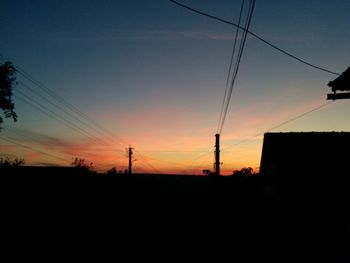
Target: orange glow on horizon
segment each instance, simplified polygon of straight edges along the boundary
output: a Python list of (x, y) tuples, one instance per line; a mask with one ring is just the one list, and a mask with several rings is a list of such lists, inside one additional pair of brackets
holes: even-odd
[[(157, 109), (146, 111), (145, 116), (132, 114), (122, 116), (125, 122), (118, 120), (121, 126), (128, 127), (130, 123), (135, 126), (131, 132), (126, 131), (120, 135), (124, 141), (131, 142), (131, 146), (135, 148), (135, 157), (138, 160), (133, 163), (134, 172), (151, 173), (191, 174), (201, 175), (204, 169), (213, 170), (214, 156), (214, 134), (215, 128), (193, 122), (191, 118), (198, 120), (191, 111), (186, 115), (186, 110), (179, 108), (160, 113)], [(279, 110), (279, 114), (267, 117), (265, 112), (257, 113), (257, 108), (246, 108), (241, 110), (239, 115), (235, 115), (231, 117), (235, 122), (228, 121), (221, 138), (221, 159), (223, 163), (221, 168), (222, 174), (227, 175), (244, 167), (251, 167), (257, 172), (259, 168), (264, 130), (275, 126), (284, 121), (313, 108), (319, 101), (315, 101), (311, 103), (300, 103), (299, 107), (287, 108)], [(22, 142), (34, 149), (46, 152), (63, 160), (5, 143), (0, 145), (4, 157), (5, 153), (11, 157), (16, 156), (25, 159), (27, 165), (43, 165), (47, 164), (70, 165), (75, 157), (85, 159), (87, 163), (93, 162), (95, 169), (100, 172), (104, 172), (114, 167), (118, 170), (124, 171), (128, 164), (126, 149), (129, 145), (116, 139), (117, 143), (109, 142), (110, 138), (96, 137), (96, 141), (108, 142), (108, 145), (83, 139), (71, 141), (53, 140), (34, 143), (30, 141)], [(168, 118), (170, 113), (175, 114), (169, 122)], [(154, 131), (154, 126), (159, 124), (160, 128)], [(152, 117), (160, 119), (155, 121)], [(112, 124), (112, 120), (107, 120)]]

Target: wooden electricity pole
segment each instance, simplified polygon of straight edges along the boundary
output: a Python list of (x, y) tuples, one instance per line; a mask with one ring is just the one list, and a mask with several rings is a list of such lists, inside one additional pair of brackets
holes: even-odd
[(215, 165), (214, 163), (215, 171), (215, 176), (220, 176), (220, 134), (216, 134), (215, 137)]
[(133, 148), (130, 146), (128, 150), (129, 165), (128, 166), (128, 174), (131, 175), (132, 173), (132, 160), (133, 152)]

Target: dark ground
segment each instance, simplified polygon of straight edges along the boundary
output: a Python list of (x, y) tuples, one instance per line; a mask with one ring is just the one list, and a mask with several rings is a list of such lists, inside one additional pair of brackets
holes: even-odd
[[(0, 239), (4, 242), (30, 242), (34, 239), (45, 242), (102, 242), (116, 243), (120, 241), (125, 242), (141, 242), (155, 245), (164, 243), (206, 244), (209, 249), (211, 244), (222, 244), (236, 253), (247, 250), (260, 260), (269, 258), (279, 252), (286, 258), (305, 259), (309, 258), (311, 263), (321, 259), (330, 262), (349, 262), (350, 229), (349, 182), (345, 176), (278, 177), (274, 178), (254, 177), (205, 177), (162, 175), (105, 175), (77, 173), (71, 169), (64, 169), (40, 171), (32, 169), (21, 168), (21, 170), (0, 169), (1, 231)], [(253, 251), (260, 251), (255, 256)]]

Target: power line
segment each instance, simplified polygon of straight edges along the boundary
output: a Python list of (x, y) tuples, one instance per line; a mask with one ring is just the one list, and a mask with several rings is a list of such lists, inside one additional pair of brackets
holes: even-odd
[[(19, 73), (26, 78), (31, 82), (50, 96), (58, 102), (60, 103), (70, 110), (70, 111), (86, 121), (92, 125), (105, 132), (106, 133), (107, 132), (109, 136), (115, 140), (114, 136), (113, 136), (102, 126), (93, 120), (88, 116), (84, 113), (58, 95), (48, 88), (43, 84), (35, 79), (30, 75), (26, 72), (16, 65), (15, 64), (16, 69), (19, 69)], [(118, 144), (122, 145), (121, 143), (117, 142)]]
[[(189, 165), (179, 172), (182, 174), (183, 174), (192, 169), (195, 167), (199, 167), (200, 166), (210, 158), (212, 157), (208, 155), (210, 154), (211, 156), (212, 152), (205, 152), (207, 153), (202, 153), (196, 156), (196, 158), (194, 158), (190, 165)], [(198, 165), (195, 165), (195, 162), (200, 159), (204, 157), (207, 156), (207, 158)]]
[(235, 67), (228, 94), (226, 98), (226, 101), (223, 113), (219, 130), (219, 134), (221, 134), (226, 119), (227, 113), (231, 98), (233, 89), (238, 72), (243, 52), (247, 36), (247, 33), (250, 25), (255, 4), (255, 0), (254, 0), (250, 2), (249, 12), (248, 10), (247, 19), (245, 25), (245, 29), (243, 37), (240, 43), (240, 46), (236, 61)]
[[(42, 83), (36, 79), (24, 70), (19, 66), (14, 63), (12, 63), (18, 72), (19, 73), (37, 87), (43, 91), (55, 100), (64, 106), (77, 116), (78, 116), (97, 128), (102, 131), (109, 136), (118, 144), (122, 146), (124, 142), (119, 138), (117, 139), (123, 143), (116, 141), (116, 136), (115, 136), (104, 127), (92, 119), (87, 115), (74, 106), (70, 103), (54, 92)], [(3, 55), (1, 53), (0, 56), (4, 59), (9, 61), (9, 59)]]
[(203, 150), (140, 150), (143, 152), (149, 152), (154, 153), (152, 152), (159, 153), (157, 152), (162, 153), (186, 153), (199, 152), (203, 152)]
[(296, 120), (305, 116), (324, 107), (329, 105), (330, 104), (334, 102), (335, 101), (330, 101), (323, 104), (299, 115), (295, 117), (281, 123), (265, 131), (268, 132), (272, 130), (280, 127), (286, 124)]
[(29, 86), (21, 82), (18, 83), (23, 86), (27, 89), (29, 90), (48, 103), (66, 114), (66, 115), (70, 117), (81, 124), (97, 133), (102, 136), (104, 136), (104, 135), (101, 131), (96, 129), (95, 127), (90, 124), (83, 121), (79, 118), (67, 111), (63, 108), (50, 100)]
[[(28, 132), (26, 130), (22, 130), (17, 128), (5, 125), (4, 128), (4, 132), (7, 131), (12, 135), (10, 136), (12, 140), (20, 141), (24, 139), (23, 138), (27, 141), (28, 141), (28, 138), (31, 142), (35, 142), (38, 145), (49, 146), (50, 148), (50, 145), (44, 143), (43, 145), (42, 140), (38, 139), (38, 137), (32, 136), (32, 135), (29, 131), (29, 135)], [(87, 158), (85, 154), (84, 153), (80, 153), (76, 155), (74, 157), (86, 159)], [(104, 164), (98, 163), (100, 164), (95, 165), (95, 167), (100, 167)], [(98, 150), (99, 152), (102, 150)], [(70, 155), (74, 156), (71, 154), (70, 154)], [(11, 136), (14, 135), (16, 136)], [(45, 136), (47, 135), (42, 135)]]
[[(1, 140), (6, 141), (14, 145), (20, 146), (20, 147), (28, 149), (37, 153), (39, 153), (56, 159), (64, 161), (69, 164), (72, 162), (65, 159), (55, 155), (39, 150), (36, 149), (27, 145), (25, 145), (21, 143), (19, 143), (13, 140), (8, 138), (0, 137)], [(99, 166), (94, 166), (97, 167)]]
[[(101, 135), (101, 131), (102, 132), (110, 137), (116, 144), (122, 145), (120, 137), (116, 142), (116, 137), (104, 127), (92, 119), (84, 113), (58, 95), (43, 84), (37, 80), (19, 66), (13, 63), (12, 63), (17, 71), (22, 76), (32, 83), (36, 87), (43, 91), (51, 98), (62, 105), (71, 112), (66, 111), (66, 110), (42, 95), (28, 86), (21, 83), (21, 85), (25, 86), (34, 93), (38, 96), (43, 99), (48, 103), (62, 111), (76, 121), (88, 127)], [(98, 140), (92, 135), (87, 131), (75, 123), (68, 120), (44, 106), (36, 101), (33, 103), (31, 103), (31, 99), (22, 92), (22, 97), (17, 95), (16, 97), (21, 100), (33, 107), (44, 114), (60, 122), (66, 126), (76, 131), (94, 141), (99, 144), (104, 140)], [(8, 61), (10, 60), (1, 54), (0, 53), (0, 57)], [(103, 143), (105, 145), (109, 145), (104, 142)], [(114, 151), (120, 151), (119, 149)], [(26, 97), (27, 99), (23, 98)]]
[(327, 106), (334, 102), (335, 101), (328, 101), (330, 102), (326, 102), (312, 109), (305, 112), (280, 123), (279, 124), (268, 129), (260, 132), (248, 139), (242, 140), (224, 149), (224, 151), (234, 146), (235, 146), (252, 141), (253, 140), (257, 137), (264, 133), (269, 132), (284, 125), (294, 121), (307, 115), (318, 110)]
[[(301, 58), (296, 56), (285, 50), (273, 44), (259, 36), (251, 31), (247, 30), (248, 33), (259, 40), (273, 48), (290, 57), (304, 64), (319, 70), (335, 75), (341, 75), (341, 74), (324, 68), (311, 63)], [(189, 10), (193, 12), (212, 19), (216, 20), (220, 22), (234, 26), (242, 30), (246, 29), (242, 27), (241, 26), (234, 23), (218, 17), (213, 15), (208, 14), (188, 6), (184, 4), (178, 2), (174, 0), (168, 0), (171, 2), (177, 5)]]
[[(203, 161), (196, 165), (194, 164), (187, 169), (181, 171), (183, 172), (180, 173), (184, 174), (187, 173), (187, 174), (192, 170), (203, 169), (204, 164), (209, 161), (209, 159), (213, 158), (211, 156), (207, 156)], [(208, 163), (209, 165), (211, 164), (209, 163)]]
[[(79, 117), (78, 121), (86, 126), (88, 125), (85, 122), (81, 121), (80, 118), (84, 119), (104, 132), (110, 136), (114, 139), (114, 136), (106, 129), (102, 126), (97, 123), (85, 114), (59, 96), (40, 82), (38, 81), (18, 66), (14, 64), (17, 71), (28, 80), (47, 94), (66, 107), (73, 113), (78, 115)], [(75, 124), (49, 109), (45, 106), (40, 103), (29, 97), (21, 91), (17, 90), (21, 96), (15, 95), (16, 98), (18, 98), (41, 112), (46, 115), (62, 123), (66, 126), (88, 137), (89, 139), (96, 140), (95, 138), (91, 137), (89, 133), (85, 131)], [(25, 84), (22, 83), (20, 84), (30, 89), (34, 93), (55, 107), (59, 109), (72, 118), (76, 119), (78, 118), (66, 111), (56, 104), (50, 101), (46, 98)], [(147, 162), (143, 156), (139, 153), (140, 158), (144, 160), (146, 164), (154, 170), (160, 173), (159, 170), (155, 169), (152, 165)], [(1, 57), (8, 60), (7, 58), (0, 54)], [(35, 104), (31, 103), (32, 100)], [(89, 125), (90, 129), (92, 127)], [(94, 141), (99, 143), (99, 141)]]
[(38, 153), (40, 153), (47, 156), (57, 159), (62, 160), (69, 163), (70, 165), (70, 161), (69, 161), (65, 159), (48, 153), (35, 149), (31, 147), (14, 141), (8, 138), (0, 137), (1, 140), (6, 141), (14, 145), (20, 146), (20, 147), (28, 149)]
[[(229, 85), (232, 67), (234, 57), (235, 53), (238, 36), (239, 30), (238, 26), (236, 29), (234, 43), (232, 50), (229, 67), (228, 73), (226, 81), (226, 85), (224, 95), (220, 113), (220, 115), (217, 129), (217, 133), (219, 133), (219, 129), (223, 113), (226, 99), (227, 92), (229, 88)], [(241, 5), (238, 22), (238, 25), (240, 25), (242, 13), (244, 5), (244, 0), (242, 0)]]
[(145, 158), (141, 153), (134, 149), (134, 152), (136, 152), (140, 158), (144, 161), (144, 163), (150, 167), (151, 169), (157, 173), (161, 174), (161, 171), (160, 171), (151, 165)]
[(253, 141), (256, 137), (260, 136), (265, 133), (271, 131), (284, 125), (294, 121), (307, 115), (313, 112), (325, 107), (334, 102), (335, 101), (330, 101), (325, 103), (324, 103), (312, 109), (305, 112), (280, 123), (279, 124), (268, 129), (260, 132), (248, 139), (246, 139), (242, 140), (223, 149), (223, 152), (225, 152), (232, 147)]
[[(58, 118), (53, 115), (52, 115), (48, 112), (44, 110), (38, 106), (34, 104), (28, 100), (22, 97), (18, 94), (13, 94), (14, 97), (29, 105), (39, 111), (45, 115), (46, 115), (51, 118), (57, 120), (55, 121), (61, 122), (61, 123), (69, 128), (74, 130), (80, 133), (81, 133), (81, 131), (76, 129), (75, 127), (71, 126), (64, 121)], [(84, 136), (86, 135), (84, 134), (83, 134)]]
[[(65, 122), (69, 124), (69, 128), (75, 127), (74, 131), (78, 131), (81, 134), (88, 137), (88, 138), (93, 140), (98, 143), (102, 143), (106, 146), (114, 146), (107, 142), (102, 139), (98, 139), (94, 137), (94, 135), (82, 127), (78, 125), (79, 123), (84, 125), (86, 127), (97, 133), (101, 136), (105, 135), (90, 125), (82, 121), (74, 115), (64, 109), (55, 103), (51, 101), (29, 86), (21, 82), (19, 84), (23, 86), (28, 89), (42, 99), (51, 105), (60, 110), (70, 117), (76, 121), (77, 122), (72, 122), (55, 112), (51, 110), (32, 98), (30, 98), (27, 96), (21, 91), (17, 89), (16, 91), (20, 93), (27, 98), (27, 99), (32, 101), (38, 105), (42, 108), (46, 110), (45, 112), (41, 111), (43, 113), (47, 116), (46, 112), (50, 112), (61, 120), (63, 120), (59, 122)], [(112, 151), (117, 151), (121, 152), (123, 151), (119, 149), (115, 149)], [(28, 101), (24, 101), (33, 107), (34, 107), (33, 104), (28, 103)], [(68, 127), (68, 126), (63, 123), (64, 125)], [(52, 117), (51, 115), (48, 117)], [(55, 120), (57, 120), (56, 117)], [(22, 100), (23, 102), (23, 97)]]
[(183, 163), (174, 162), (170, 161), (163, 160), (156, 158), (147, 156), (148, 158), (154, 161), (162, 162), (173, 165), (178, 166), (183, 166)]
[[(96, 143), (101, 143), (105, 145), (106, 146), (110, 146), (104, 142), (100, 139), (97, 139), (91, 136), (92, 135), (75, 124), (56, 113), (48, 108), (37, 101), (29, 97), (25, 94), (22, 92), (18, 90), (15, 92), (20, 94), (14, 94), (15, 97), (21, 100), (49, 117), (52, 118), (61, 123), (67, 127), (79, 133), (84, 136), (85, 136)], [(31, 103), (34, 102), (35, 104)]]

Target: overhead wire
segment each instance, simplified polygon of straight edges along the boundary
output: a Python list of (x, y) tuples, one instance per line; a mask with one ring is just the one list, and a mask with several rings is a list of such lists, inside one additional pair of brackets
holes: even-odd
[(154, 171), (159, 174), (163, 173), (157, 169), (147, 161), (145, 157), (138, 151), (134, 149), (134, 152), (143, 160), (146, 165)]
[[(237, 41), (239, 32), (239, 28), (237, 27), (236, 29), (233, 47), (232, 49), (229, 67), (228, 73), (226, 81), (226, 85), (223, 99), (220, 113), (218, 125), (217, 129), (217, 133), (219, 133), (219, 130), (222, 117), (224, 109), (224, 107), (226, 99), (227, 92), (229, 88), (229, 84), (231, 77), (231, 73), (234, 56), (235, 54)], [(241, 21), (242, 13), (244, 5), (244, 0), (241, 1), (241, 6), (239, 14), (238, 25), (240, 25)]]
[[(111, 146), (109, 143), (103, 142), (103, 140), (95, 138), (91, 133), (79, 126), (77, 122), (82, 124), (94, 131), (102, 135), (102, 132), (108, 135), (114, 141), (120, 145), (122, 145), (121, 141), (115, 141), (115, 136), (111, 133), (105, 128), (93, 120), (88, 116), (66, 101), (61, 97), (45, 86), (45, 85), (38, 81), (28, 73), (24, 71), (21, 67), (13, 63), (15, 68), (20, 75), (24, 77), (28, 80), (34, 85), (39, 88), (52, 98), (57, 102), (61, 104), (71, 112), (69, 112), (62, 107), (58, 105), (42, 95), (38, 92), (29, 86), (21, 82), (19, 84), (25, 87), (46, 102), (63, 112), (71, 118), (78, 121), (74, 123), (68, 120), (61, 115), (50, 109), (32, 98), (28, 96), (18, 89), (16, 89), (16, 94), (14, 94), (15, 97), (51, 118), (61, 123), (67, 127), (76, 131), (98, 144), (102, 144), (106, 146)], [(10, 60), (0, 54), (0, 57), (8, 61)], [(93, 127), (93, 126), (97, 127), (100, 131)], [(114, 151), (120, 151), (119, 149)], [(81, 120), (84, 119), (85, 121)]]
[[(211, 158), (211, 156), (212, 152), (204, 152), (206, 153), (202, 153), (196, 156), (196, 158), (194, 158), (190, 165), (186, 166), (184, 170), (183, 168), (180, 172), (182, 174), (189, 173), (187, 172), (191, 170), (195, 167), (199, 167), (200, 166), (209, 159)], [(196, 162), (204, 157), (207, 156), (207, 158), (198, 165), (195, 165), (195, 161)]]
[(280, 123), (272, 127), (260, 132), (253, 136), (248, 139), (245, 139), (230, 145), (222, 150), (227, 152), (227, 149), (229, 149), (234, 146), (236, 146), (253, 141), (256, 138), (260, 136), (265, 133), (269, 132), (275, 129), (287, 124), (303, 117), (309, 114), (327, 106), (334, 102), (335, 101), (328, 101), (330, 102), (326, 102), (298, 115)]
[[(58, 105), (47, 98), (28, 85), (27, 85), (22, 82), (18, 82), (18, 84), (24, 87), (28, 90), (30, 91), (52, 106), (61, 111), (74, 120), (83, 125), (87, 128), (97, 133), (101, 136), (105, 136), (104, 135), (101, 131), (96, 129), (95, 127), (90, 124), (83, 121), (75, 115), (67, 111), (63, 108)], [(120, 151), (122, 150), (117, 150)]]
[[(35, 99), (31, 98), (19, 90), (17, 89), (15, 94), (13, 94), (14, 97), (29, 105), (35, 109), (39, 111), (50, 118), (51, 118), (69, 128), (75, 131), (89, 139), (90, 141), (95, 143), (99, 145), (103, 145), (107, 147), (114, 146), (101, 139), (96, 138), (88, 132), (83, 129), (72, 122), (63, 117), (57, 113), (49, 109), (45, 106), (37, 101)], [(117, 150), (113, 148), (112, 152), (117, 152)]]
[[(74, 119), (74, 122), (68, 120), (56, 112), (49, 109), (37, 101), (30, 102), (34, 100), (30, 97), (25, 95), (22, 90), (22, 94), (14, 94), (15, 97), (51, 118), (59, 122), (69, 128), (88, 138), (96, 143), (114, 147), (113, 142), (122, 146), (121, 139), (116, 140), (116, 137), (105, 128), (93, 120), (88, 116), (72, 105), (33, 77), (19, 66), (13, 63), (12, 63), (18, 73), (30, 82), (37, 88), (46, 93), (50, 98), (54, 99), (54, 102), (45, 96), (44, 96), (29, 86), (23, 83), (22, 81), (17, 83), (19, 84), (39, 97), (47, 103), (59, 110), (63, 112), (71, 118)], [(97, 133), (105, 137), (104, 133), (111, 138), (111, 141), (106, 142), (100, 138), (95, 138), (88, 129), (82, 127), (78, 124), (81, 124), (88, 128), (95, 133)], [(9, 59), (1, 54), (0, 53), (0, 58), (9, 61)], [(115, 152), (122, 151), (119, 149), (114, 149)], [(15, 89), (19, 93), (21, 92), (19, 89)], [(57, 101), (60, 105), (56, 104)], [(69, 111), (65, 110), (66, 107)]]
[[(115, 147), (110, 142), (100, 138), (96, 138), (95, 135), (90, 132), (87, 128), (90, 128), (91, 131), (96, 132), (100, 136), (104, 137), (104, 134), (90, 125), (82, 121), (74, 115), (67, 111), (63, 108), (58, 105), (45, 97), (35, 90), (29, 86), (19, 81), (19, 85), (23, 86), (27, 89), (46, 102), (57, 109), (61, 111), (71, 118), (75, 120), (75, 123), (69, 120), (56, 112), (51, 110), (47, 107), (32, 98), (33, 97), (26, 96), (22, 90), (16, 89), (16, 92), (20, 93), (28, 99), (32, 101), (40, 107), (44, 109), (46, 113), (48, 111), (62, 120), (60, 122), (65, 122), (69, 124), (69, 128), (75, 127), (75, 131), (79, 130), (78, 132), (83, 135), (84, 135), (98, 143), (102, 143), (103, 145), (108, 146)], [(118, 152), (122, 152), (122, 150), (114, 148), (113, 151)], [(81, 124), (85, 126), (86, 128), (81, 127)], [(32, 107), (34, 105), (30, 104)], [(42, 113), (47, 114), (41, 111)]]
[[(256, 34), (251, 31), (246, 27), (242, 27), (240, 24), (236, 24), (213, 15), (208, 14), (198, 10), (174, 0), (168, 0), (177, 5), (196, 13), (218, 21), (227, 24), (234, 26), (238, 29), (242, 30), (248, 33), (252, 36), (280, 52), (306, 65), (319, 70), (335, 75), (339, 76), (340, 73), (335, 72), (308, 62), (306, 60), (296, 56), (285, 50), (273, 44)], [(297, 116), (267, 130), (266, 132), (270, 131), (295, 120), (304, 116), (310, 113), (326, 106), (331, 103), (325, 103), (304, 113)], [(244, 140), (240, 142), (233, 145), (236, 145), (250, 140)], [(262, 135), (260, 133), (252, 138)], [(220, 112), (220, 120), (222, 116)], [(225, 93), (227, 92), (225, 89)]]
[[(48, 144), (42, 142), (44, 141), (40, 139), (40, 136), (48, 136), (44, 134), (37, 134), (37, 136), (33, 135), (30, 131), (28, 134), (27, 130), (21, 129), (8, 125), (4, 125), (3, 128), (3, 132), (4, 134), (8, 133), (7, 137), (15, 141), (19, 142), (23, 142), (23, 140), (29, 142), (34, 143), (39, 146), (49, 147), (50, 149), (51, 150), (56, 148)], [(84, 154), (81, 150), (78, 154), (72, 155), (74, 154), (69, 154), (74, 158), (88, 159), (90, 158), (86, 156), (89, 151), (88, 149)], [(61, 148), (57, 150), (61, 152), (62, 147), (66, 147), (64, 145), (69, 145), (63, 141), (59, 143), (57, 148)], [(97, 167), (106, 166), (100, 162), (97, 165)], [(98, 152), (101, 152), (101, 149), (99, 149)], [(111, 151), (113, 150), (108, 150)]]
[[(115, 140), (114, 136), (111, 135), (107, 130), (107, 129), (102, 126), (92, 119), (87, 115), (68, 102), (48, 88), (43, 84), (32, 77), (27, 73), (20, 69), (19, 73), (23, 76), (25, 77), (35, 85), (45, 92), (54, 99), (58, 102), (65, 106), (67, 108), (73, 113), (81, 119), (83, 119), (87, 122), (96, 127), (110, 136), (111, 136), (113, 140)], [(119, 142), (115, 142), (121, 145), (123, 145), (123, 144)], [(16, 68), (20, 68), (17, 65)]]
[[(237, 27), (237, 29), (241, 29), (260, 40), (272, 47), (285, 54), (307, 65), (324, 71), (332, 74), (339, 75), (341, 74), (337, 73), (336, 73), (323, 68), (319, 67), (307, 62), (306, 61), (295, 56), (287, 52), (268, 42), (257, 35), (253, 33), (247, 29), (244, 28), (231, 22), (224, 20), (214, 16), (209, 15), (197, 10), (188, 7), (173, 0), (169, 0), (172, 2), (188, 9), (195, 12), (217, 20)], [(90, 119), (88, 116), (81, 112), (83, 114), (79, 114), (79, 110), (75, 113), (86, 120)], [(273, 129), (286, 124), (287, 123), (294, 120), (294, 117), (293, 120), (289, 120), (283, 123), (278, 126), (273, 127)], [(89, 120), (97, 127), (99, 126), (98, 123), (94, 123), (93, 119)], [(98, 127), (105, 132), (104, 127)], [(71, 111), (75, 111), (70, 108), (66, 105)], [(84, 115), (89, 118), (83, 118)], [(314, 109), (310, 112), (317, 110), (318, 109)], [(304, 112), (303, 116), (307, 115)]]
[(228, 96), (227, 94), (225, 105), (222, 116), (221, 122), (219, 128), (219, 134), (221, 134), (226, 118), (232, 94), (233, 89), (237, 76), (242, 56), (247, 36), (247, 34), (251, 21), (254, 9), (255, 4), (255, 0), (252, 0), (250, 3), (249, 12), (248, 10), (247, 19), (245, 25), (245, 30), (243, 34), (243, 38), (241, 39), (240, 46), (238, 53), (234, 70), (232, 78), (230, 87), (228, 91)]
[[(21, 75), (29, 81), (38, 88), (45, 92), (48, 95), (56, 101), (68, 109), (79, 118), (84, 120), (91, 125), (103, 132), (110, 137), (113, 141), (121, 146), (126, 145), (125, 141), (124, 143), (120, 138), (118, 138), (110, 132), (110, 131), (100, 124), (81, 111), (76, 107), (64, 99), (41, 82), (36, 79), (31, 75), (28, 73), (18, 65), (14, 63), (12, 63), (15, 68), (20, 75)], [(1, 53), (0, 56), (2, 59), (9, 61), (9, 59), (3, 55)]]
[[(306, 60), (299, 57), (275, 45), (256, 34), (251, 31), (247, 30), (247, 33), (266, 44), (284, 54), (306, 65), (319, 70), (335, 75), (341, 75), (341, 74), (316, 65), (306, 61)], [(207, 13), (200, 11), (189, 6), (174, 0), (168, 0), (171, 2), (177, 5), (193, 12), (220, 22), (234, 26), (242, 30), (246, 29), (242, 27), (241, 26), (229, 21)]]
[(333, 101), (328, 101), (330, 102), (326, 102), (298, 115), (293, 117), (274, 126), (258, 133), (257, 134), (252, 136), (251, 138), (242, 140), (227, 147), (223, 149), (224, 151), (234, 146), (235, 146), (252, 141), (253, 140), (257, 137), (262, 135), (263, 134), (271, 131), (282, 126), (301, 118), (309, 114), (327, 106), (335, 102)]
[(335, 101), (328, 101), (316, 107), (301, 114), (288, 120), (281, 123), (265, 131), (266, 132), (268, 132), (275, 129), (280, 127), (291, 122), (303, 117), (311, 113), (329, 105)]
[[(83, 136), (87, 136), (87, 135), (83, 133), (79, 130), (62, 120), (49, 113), (38, 106), (32, 103), (26, 99), (21, 97), (17, 94), (14, 94), (14, 96), (18, 99), (19, 99), (25, 103), (26, 103), (31, 106), (37, 110), (61, 123), (71, 129), (76, 130), (79, 134), (80, 132)], [(99, 143), (98, 141), (97, 143)], [(77, 157), (76, 155), (75, 157)]]
[(31, 98), (19, 90), (16, 90), (16, 94), (14, 94), (14, 97), (18, 98), (32, 107), (38, 110), (47, 116), (54, 119), (58, 121), (67, 127), (77, 132), (86, 137), (92, 141), (96, 143), (101, 144), (101, 142), (104, 146), (108, 146), (110, 145), (100, 139), (98, 139), (94, 138), (91, 134), (83, 129), (72, 122), (63, 117), (57, 113), (51, 110), (44, 105), (32, 98)]
[(12, 144), (15, 145), (19, 146), (23, 148), (25, 148), (34, 152), (35, 152), (51, 157), (59, 160), (64, 161), (70, 164), (70, 161), (67, 160), (58, 156), (39, 150), (35, 149), (34, 148), (27, 145), (22, 144), (8, 138), (3, 138), (5, 137), (0, 136), (0, 139), (7, 142)]
[[(183, 166), (183, 163), (173, 162), (174, 161), (161, 160), (161, 159), (148, 156), (146, 156), (147, 158), (152, 160), (155, 161), (161, 162), (169, 164), (176, 166)], [(181, 152), (182, 151), (177, 151), (177, 153)]]

